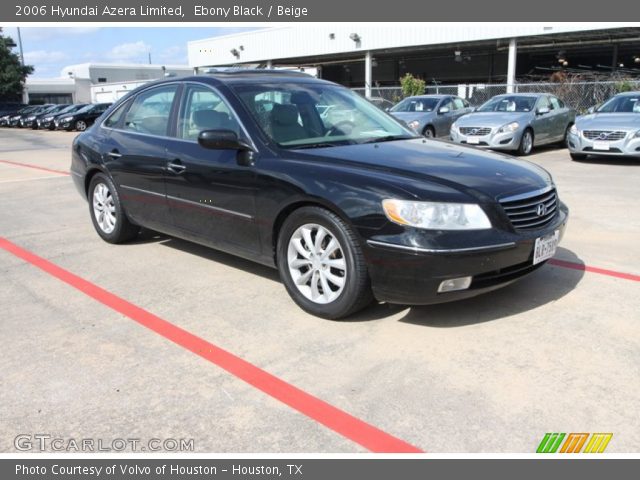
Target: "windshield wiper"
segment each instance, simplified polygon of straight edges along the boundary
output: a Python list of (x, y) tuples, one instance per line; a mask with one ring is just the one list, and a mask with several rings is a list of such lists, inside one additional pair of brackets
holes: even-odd
[(315, 143), (299, 145), (294, 145), (285, 147), (283, 148), (296, 149), (306, 149), (321, 148), (334, 147), (339, 146), (338, 144), (325, 142), (318, 142), (320, 143)]
[(404, 135), (387, 135), (389, 136), (385, 136), (373, 138), (359, 143), (362, 143), (360, 144), (378, 143), (399, 140), (404, 140), (409, 139), (420, 138), (417, 136), (413, 137)]

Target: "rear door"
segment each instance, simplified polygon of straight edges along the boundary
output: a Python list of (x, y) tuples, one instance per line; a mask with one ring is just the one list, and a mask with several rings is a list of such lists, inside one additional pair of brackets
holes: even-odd
[(166, 150), (168, 138), (168, 130), (179, 88), (178, 84), (165, 84), (145, 90), (118, 109), (103, 123), (103, 127), (112, 130), (103, 153), (105, 164), (116, 184), (128, 216), (141, 225), (166, 230), (165, 226), (172, 225), (167, 202), (164, 181), (164, 174), (166, 166)]
[(557, 142), (564, 138), (567, 126), (570, 122), (569, 113), (569, 109), (557, 97), (550, 95), (549, 98), (552, 107), (553, 119), (553, 123), (551, 135)]
[[(540, 145), (548, 142), (552, 131), (553, 119), (553, 112), (547, 95), (542, 95), (538, 100), (534, 112), (534, 117), (532, 121), (532, 125), (534, 130), (534, 141), (535, 145)], [(548, 109), (548, 113), (538, 113), (540, 109)]]
[[(437, 108), (434, 118), (435, 133), (436, 137), (448, 137), (452, 125), (455, 118), (455, 106), (451, 97), (444, 98)], [(449, 111), (441, 113), (441, 109), (445, 108)]]

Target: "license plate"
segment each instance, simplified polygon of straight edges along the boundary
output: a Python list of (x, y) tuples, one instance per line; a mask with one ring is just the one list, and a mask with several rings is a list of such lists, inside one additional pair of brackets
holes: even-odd
[(555, 255), (559, 240), (559, 231), (557, 230), (552, 234), (542, 237), (536, 239), (535, 244), (533, 260), (533, 265), (535, 265), (551, 258)]
[(609, 143), (605, 142), (603, 142), (595, 141), (593, 144), (593, 149), (596, 150), (602, 151), (606, 151), (610, 150), (610, 146)]
[(470, 144), (478, 144), (480, 143), (480, 139), (477, 137), (468, 137), (467, 139), (467, 143)]

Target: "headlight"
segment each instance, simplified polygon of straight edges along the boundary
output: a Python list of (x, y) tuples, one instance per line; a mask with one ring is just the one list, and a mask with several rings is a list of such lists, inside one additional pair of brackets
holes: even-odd
[(444, 203), (409, 201), (393, 199), (384, 199), (382, 205), (386, 215), (393, 223), (427, 229), (446, 230), (478, 230), (491, 228), (491, 223), (486, 215), (479, 205), (475, 204)]
[(31, 117), (27, 117), (26, 120), (27, 121), (31, 121), (35, 120), (36, 117), (34, 116), (29, 116)]
[(451, 130), (457, 132), (459, 131), (457, 124), (454, 122), (451, 126)]
[(65, 123), (72, 121), (73, 117), (65, 117), (61, 119), (60, 122)]
[(420, 125), (419, 121), (410, 121), (412, 122), (408, 122), (408, 126), (413, 129), (416, 130), (418, 129)]
[(513, 132), (517, 130), (519, 126), (519, 122), (513, 122), (511, 123), (503, 126), (499, 128), (498, 133)]
[(575, 124), (573, 124), (570, 128), (570, 133), (577, 136), (579, 135), (579, 132)]
[(636, 132), (634, 136), (635, 137), (637, 138), (640, 137), (640, 130)]

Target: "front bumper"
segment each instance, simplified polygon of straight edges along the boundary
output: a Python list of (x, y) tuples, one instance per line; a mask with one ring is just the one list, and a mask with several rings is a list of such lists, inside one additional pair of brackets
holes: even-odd
[[(554, 233), (557, 229), (562, 239), (568, 220), (568, 209), (563, 203), (554, 220), (543, 229), (524, 232), (510, 232), (493, 229), (485, 231), (457, 233), (452, 236), (458, 238), (458, 244), (448, 248), (434, 248), (414, 246), (408, 243), (402, 244), (401, 238), (395, 237), (374, 236), (367, 239), (365, 251), (374, 294), (377, 300), (395, 304), (412, 305), (422, 305), (442, 303), (472, 297), (507, 285), (542, 266), (545, 262), (533, 266), (533, 253), (536, 239)], [(442, 281), (472, 275), (472, 281), (468, 289), (442, 293), (437, 292)]]
[(54, 124), (56, 129), (71, 130), (73, 125), (73, 121), (67, 121), (63, 122), (55, 119)]
[(625, 138), (614, 141), (607, 141), (593, 140), (585, 138), (581, 131), (577, 134), (571, 132), (568, 137), (568, 147), (571, 153), (580, 154), (605, 155), (616, 156), (640, 156), (640, 137), (635, 136), (635, 131), (628, 132)]
[(499, 127), (492, 127), (489, 133), (485, 135), (465, 135), (458, 130), (452, 128), (450, 134), (452, 140), (456, 143), (482, 148), (497, 150), (507, 150), (511, 151), (519, 148), (521, 138), (523, 132), (519, 130), (512, 132), (506, 132), (498, 133)]

